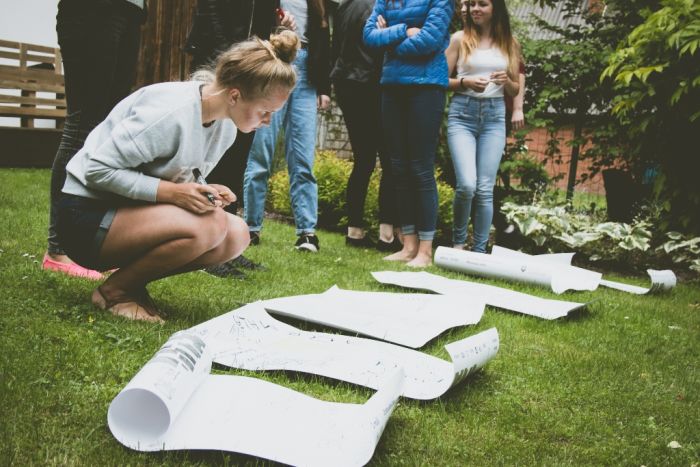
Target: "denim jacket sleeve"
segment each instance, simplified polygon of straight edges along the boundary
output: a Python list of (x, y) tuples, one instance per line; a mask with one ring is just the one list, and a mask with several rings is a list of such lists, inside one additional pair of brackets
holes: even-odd
[(377, 0), (371, 14), (365, 23), (363, 35), (365, 43), (368, 47), (376, 48), (392, 46), (399, 43), (407, 37), (406, 33), (407, 28), (405, 23), (398, 24), (382, 29), (378, 29), (376, 25), (377, 17), (381, 14), (386, 20), (385, 11), (385, 0)]
[(431, 0), (429, 10), (425, 21), (419, 33), (411, 37), (404, 39), (395, 49), (398, 56), (413, 56), (428, 55), (439, 51), (444, 44), (447, 36), (450, 22), (453, 15), (453, 0)]

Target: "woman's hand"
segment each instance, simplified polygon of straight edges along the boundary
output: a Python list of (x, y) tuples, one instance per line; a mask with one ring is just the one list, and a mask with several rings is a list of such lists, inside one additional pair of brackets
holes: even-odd
[(490, 79), (494, 84), (499, 85), (504, 85), (506, 84), (508, 80), (508, 76), (506, 72), (504, 71), (499, 71), (491, 73), (490, 78)]
[[(173, 204), (186, 210), (197, 214), (201, 214), (209, 212), (223, 205), (222, 198), (216, 189), (210, 185), (202, 185), (194, 182), (186, 183), (177, 183), (161, 180), (158, 187), (156, 198), (156, 202)], [(205, 193), (210, 193), (214, 199), (214, 203), (210, 202)]]
[(473, 77), (464, 77), (463, 82), (465, 87), (475, 92), (480, 93), (484, 92), (485, 88), (486, 88), (490, 81), (488, 78), (481, 76), (477, 76)]
[(229, 188), (223, 185), (217, 184), (209, 184), (208, 186), (213, 189), (217, 191), (217, 196), (214, 197), (221, 202), (223, 207), (227, 206), (236, 201), (237, 197)]
[(296, 31), (296, 24), (294, 16), (287, 11), (285, 9), (283, 16), (280, 20), (280, 26), (286, 27), (287, 28), (293, 31)]
[(417, 34), (421, 31), (421, 28), (415, 27), (411, 27), (406, 30), (407, 37), (411, 37)]
[(377, 18), (376, 25), (377, 29), (383, 29), (387, 28), (387, 24), (385, 19), (384, 19), (382, 15), (378, 15)]
[(512, 127), (514, 130), (518, 130), (524, 127), (524, 115), (522, 110), (514, 109), (512, 114), (511, 121)]

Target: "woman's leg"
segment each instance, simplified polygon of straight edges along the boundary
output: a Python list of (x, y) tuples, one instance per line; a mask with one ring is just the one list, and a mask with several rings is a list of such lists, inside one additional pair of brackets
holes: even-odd
[(476, 141), (478, 116), (473, 113), (477, 110), (472, 99), (466, 96), (455, 95), (450, 105), (448, 117), (447, 138), (455, 173), (456, 183), (453, 205), (453, 245), (461, 249), (466, 242), (472, 202), (476, 188), (477, 175), (476, 156)]
[(313, 173), (313, 168), (315, 153), (317, 110), (317, 98), (316, 89), (307, 78), (307, 50), (301, 49), (295, 61), (297, 76), (297, 83), (288, 102), (288, 110), (285, 122), (285, 152), (290, 185), (290, 199), (295, 222), (297, 236), (307, 233), (312, 234), (316, 231), (318, 212), (318, 193), (317, 182)]
[(220, 209), (201, 215), (192, 213), (173, 205), (157, 204), (151, 206), (125, 207), (118, 210), (104, 241), (100, 254), (100, 262), (108, 266), (114, 266), (120, 268), (107, 278), (99, 289), (107, 301), (125, 295), (137, 296), (149, 282), (164, 277), (224, 262), (242, 253), (249, 243), (246, 223)]
[[(355, 238), (362, 238), (362, 229), (364, 225), (364, 207), (370, 179), (376, 164), (379, 144), (378, 140), (380, 129), (376, 127), (379, 123), (379, 104), (376, 86), (344, 80), (336, 83), (336, 96), (345, 121), (353, 151), (353, 168), (348, 180), (346, 198), (349, 219), (348, 226), (348, 236)], [(351, 235), (351, 229), (359, 232), (359, 236)]]
[[(129, 94), (134, 81), (140, 34), (140, 18), (138, 8), (128, 4), (109, 7), (87, 6), (81, 2), (64, 1), (59, 2), (56, 31), (62, 54), (65, 77), (67, 106), (67, 116), (60, 144), (52, 167), (51, 180), (51, 198), (47, 255), (52, 261), (68, 264), (72, 263), (59, 244), (56, 232), (58, 199), (66, 177), (66, 165), (83, 144), (90, 131), (105, 118), (114, 104)], [(100, 279), (102, 274), (84, 268), (83, 276)]]
[(407, 148), (409, 155), (409, 167), (417, 202), (415, 207), (416, 213), (416, 228), (419, 241), (419, 247), (415, 257), (408, 264), (415, 267), (424, 267), (430, 265), (432, 261), (432, 242), (436, 231), (438, 203), (437, 188), (434, 173), (435, 157), (445, 102), (445, 91), (441, 88), (430, 86), (412, 86), (408, 109)]
[(410, 176), (407, 144), (408, 112), (406, 86), (399, 86), (395, 85), (382, 87), (382, 126), (387, 157), (391, 160), (392, 173), (394, 178), (399, 220), (403, 237), (403, 248), (399, 251), (384, 258), (390, 261), (411, 261), (418, 252), (418, 240), (415, 229), (415, 218), (416, 194), (412, 187), (412, 181)]
[(476, 160), (477, 179), (474, 205), (474, 239), (472, 251), (485, 253), (493, 216), (493, 191), (498, 169), (505, 145), (505, 107), (502, 99), (485, 99), (481, 106), (481, 113), (482, 127), (477, 141)]

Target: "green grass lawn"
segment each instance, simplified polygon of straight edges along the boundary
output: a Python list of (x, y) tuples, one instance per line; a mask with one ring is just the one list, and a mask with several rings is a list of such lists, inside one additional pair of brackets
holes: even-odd
[[(444, 344), (496, 326), (502, 343), (496, 359), (437, 401), (423, 402), (401, 399), (384, 432), (371, 465), (650, 465), (691, 465), (700, 463), (700, 284), (681, 283), (667, 296), (640, 297), (602, 288), (595, 292), (565, 294), (565, 300), (595, 301), (588, 312), (576, 317), (552, 322), (489, 308), (478, 326), (455, 329), (430, 342), (422, 351), (445, 358)], [(219, 279), (197, 271), (151, 284), (151, 295), (172, 316), (164, 326), (130, 322), (92, 308), (89, 297), (95, 283), (41, 271), (39, 264), (45, 248), (49, 170), (0, 170), (0, 464), (155, 465), (255, 465), (267, 463), (257, 458), (218, 452), (139, 453), (123, 447), (111, 436), (105, 420), (109, 403), (172, 333), (199, 323), (251, 301), (289, 295), (321, 292), (333, 285), (355, 290), (400, 291), (374, 282), (369, 272), (404, 267), (382, 261), (380, 252), (346, 249), (342, 235), (320, 232), (322, 250), (317, 256), (293, 251), (294, 231), (289, 225), (266, 221), (262, 243), (245, 254), (269, 270), (249, 273), (245, 280)], [(372, 390), (319, 377), (287, 372), (231, 372), (256, 376), (324, 400), (363, 403), (372, 395)], [(485, 281), (546, 297), (556, 296), (542, 288)], [(649, 279), (608, 275), (614, 279), (645, 285)], [(457, 279), (461, 276), (431, 267), (429, 271)], [(681, 444), (679, 450), (666, 447), (673, 440)]]

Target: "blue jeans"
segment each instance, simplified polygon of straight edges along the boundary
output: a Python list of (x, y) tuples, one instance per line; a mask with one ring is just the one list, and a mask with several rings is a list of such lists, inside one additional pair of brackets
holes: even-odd
[(412, 235), (417, 233), (419, 240), (433, 240), (436, 228), (438, 202), (437, 189), (434, 173), (435, 157), (445, 101), (445, 89), (436, 86), (420, 85), (387, 85), (382, 87), (382, 122), (387, 152), (391, 159), (397, 199), (399, 218), (403, 234)]
[(472, 251), (485, 252), (493, 216), (493, 190), (501, 157), (505, 146), (505, 105), (502, 97), (481, 99), (463, 95), (455, 94), (449, 106), (447, 135), (456, 177), (456, 186), (453, 207), (454, 218), (453, 229), (453, 244), (466, 244), (467, 230), (473, 200), (475, 205), (473, 218), (474, 230)]
[(283, 124), (285, 131), (285, 154), (290, 183), (290, 195), (297, 235), (314, 232), (317, 224), (318, 197), (316, 180), (313, 174), (317, 111), (317, 101), (316, 88), (307, 81), (307, 51), (301, 48), (294, 63), (297, 73), (297, 83), (290, 97), (283, 107), (273, 115), (269, 126), (257, 129), (249, 157), (244, 178), (244, 217), (251, 232), (259, 232), (262, 227), (267, 190), (278, 133)]

